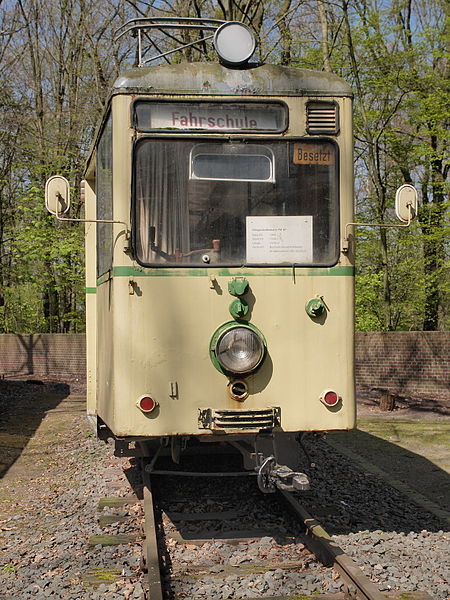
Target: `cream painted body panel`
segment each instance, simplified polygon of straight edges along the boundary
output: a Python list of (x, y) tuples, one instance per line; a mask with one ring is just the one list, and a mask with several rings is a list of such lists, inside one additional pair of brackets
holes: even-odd
[[(153, 436), (179, 434), (211, 434), (208, 430), (198, 428), (198, 410), (206, 408), (227, 409), (233, 408), (254, 409), (281, 406), (281, 427), (286, 431), (345, 429), (354, 427), (353, 349), (352, 307), (353, 277), (298, 276), (294, 279), (288, 276), (248, 276), (254, 301), (250, 321), (264, 333), (269, 352), (262, 368), (248, 379), (250, 397), (243, 402), (232, 400), (227, 391), (228, 378), (215, 369), (209, 357), (209, 341), (216, 328), (224, 322), (232, 321), (227, 308), (233, 298), (226, 292), (230, 276), (217, 277), (218, 286), (213, 290), (208, 276), (158, 277), (134, 278), (137, 293), (129, 294), (128, 277), (117, 277), (99, 287), (99, 300), (106, 302), (108, 295), (112, 298), (110, 316), (114, 338), (108, 343), (99, 365), (107, 376), (102, 377), (108, 391), (98, 412), (117, 435)], [(322, 296), (330, 309), (323, 324), (311, 319), (304, 310), (306, 302), (318, 294)], [(343, 399), (338, 410), (326, 408), (318, 399), (325, 389), (335, 389)], [(159, 408), (150, 415), (143, 414), (136, 406), (137, 398), (147, 393), (159, 402)], [(177, 397), (171, 397), (171, 383), (177, 387)], [(101, 337), (110, 337), (104, 328)]]
[[(97, 412), (97, 400), (96, 396), (97, 388), (97, 366), (96, 362), (97, 352), (97, 329), (96, 324), (97, 320), (96, 315), (97, 311), (96, 296), (96, 266), (95, 261), (87, 260), (86, 263), (85, 280), (86, 286), (86, 338), (87, 382), (87, 412), (88, 416), (95, 416)], [(88, 221), (85, 225), (85, 247), (86, 257), (96, 257), (96, 224)], [(95, 220), (96, 216), (95, 205), (95, 192), (89, 182), (85, 181), (84, 183), (86, 207), (85, 218), (89, 220)]]

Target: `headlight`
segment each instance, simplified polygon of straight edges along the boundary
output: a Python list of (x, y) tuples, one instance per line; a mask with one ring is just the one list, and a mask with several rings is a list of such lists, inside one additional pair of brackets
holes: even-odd
[(264, 357), (265, 351), (265, 343), (262, 335), (256, 328), (248, 326), (231, 326), (228, 324), (221, 327), (213, 336), (211, 344), (211, 354), (213, 362), (219, 370), (240, 375), (250, 373), (256, 369), (261, 363)]

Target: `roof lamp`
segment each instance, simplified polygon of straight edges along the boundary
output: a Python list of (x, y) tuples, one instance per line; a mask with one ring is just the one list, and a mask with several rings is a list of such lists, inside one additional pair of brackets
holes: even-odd
[(213, 42), (220, 59), (225, 65), (236, 66), (241, 65), (247, 62), (255, 51), (256, 45), (256, 39), (249, 27), (239, 22), (228, 22), (220, 26), (216, 31)]

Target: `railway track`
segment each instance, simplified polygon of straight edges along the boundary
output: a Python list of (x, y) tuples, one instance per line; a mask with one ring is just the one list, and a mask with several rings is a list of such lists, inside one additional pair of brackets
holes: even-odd
[[(200, 472), (196, 470), (176, 471), (154, 461), (142, 460), (142, 474), (144, 487), (146, 600), (194, 598), (290, 598), (313, 594), (323, 598), (353, 598), (363, 600), (386, 600), (384, 596), (352, 559), (331, 538), (316, 519), (312, 517), (293, 494), (281, 490), (274, 495), (261, 494), (250, 472)], [(409, 594), (408, 598), (432, 598), (421, 592)]]

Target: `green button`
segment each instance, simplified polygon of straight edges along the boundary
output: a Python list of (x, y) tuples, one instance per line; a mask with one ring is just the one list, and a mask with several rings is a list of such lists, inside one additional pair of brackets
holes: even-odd
[(238, 319), (245, 317), (248, 314), (249, 308), (248, 304), (243, 300), (237, 298), (232, 301), (229, 307), (230, 314), (235, 318)]
[(233, 296), (241, 296), (245, 294), (248, 290), (249, 284), (247, 278), (241, 277), (243, 278), (233, 278), (228, 284), (228, 289), (229, 293)]
[(310, 300), (306, 304), (305, 309), (307, 313), (311, 318), (315, 318), (319, 317), (324, 313), (326, 308), (325, 304), (321, 298), (315, 298)]

